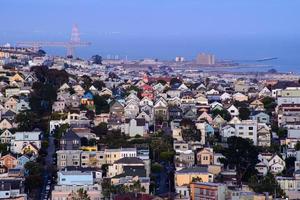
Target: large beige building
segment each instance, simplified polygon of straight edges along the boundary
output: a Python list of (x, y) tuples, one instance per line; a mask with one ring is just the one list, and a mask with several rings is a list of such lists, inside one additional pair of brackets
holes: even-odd
[(209, 54), (202, 53), (198, 54), (196, 59), (196, 63), (202, 65), (214, 65), (215, 63), (215, 56), (213, 54)]

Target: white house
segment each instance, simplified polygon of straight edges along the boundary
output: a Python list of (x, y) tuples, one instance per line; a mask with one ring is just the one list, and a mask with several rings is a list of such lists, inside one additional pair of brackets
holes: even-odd
[(227, 125), (221, 128), (221, 136), (224, 138), (228, 138), (234, 136), (235, 136), (235, 128), (229, 125)]
[(244, 120), (240, 123), (239, 124), (235, 124), (236, 135), (237, 137), (241, 137), (245, 139), (249, 139), (252, 140), (254, 145), (257, 145), (257, 121), (251, 120)]
[(147, 134), (148, 126), (145, 120), (146, 119), (140, 118), (137, 118), (133, 119), (126, 119), (125, 121), (124, 128), (125, 134), (130, 136), (131, 137), (135, 137), (136, 135), (145, 136), (143, 135)]
[(33, 145), (38, 149), (42, 148), (41, 147), (41, 139), (40, 141), (41, 134), (42, 132), (38, 130), (38, 131), (20, 132), (16, 132), (13, 136), (12, 140), (11, 141), (11, 151), (14, 153), (22, 153), (24, 147), (28, 145), (29, 144)]
[(231, 105), (227, 110), (230, 114), (232, 116), (239, 116), (239, 110), (233, 105)]
[(221, 101), (225, 101), (230, 99), (233, 97), (228, 93), (227, 92), (223, 93), (220, 97)]
[[(266, 166), (271, 173), (276, 174), (280, 173), (284, 170), (285, 166), (285, 161), (280, 157), (276, 154), (268, 153), (262, 153), (258, 155), (258, 160), (261, 162), (257, 164), (258, 166), (258, 168), (262, 166), (262, 163)], [(260, 169), (262, 173), (263, 170), (264, 169)]]

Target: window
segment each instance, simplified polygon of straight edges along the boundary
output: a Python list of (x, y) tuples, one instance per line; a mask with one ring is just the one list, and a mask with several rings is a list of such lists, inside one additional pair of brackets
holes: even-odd
[(239, 135), (243, 135), (243, 132), (239, 132)]
[(242, 128), (244, 127), (239, 127), (240, 130), (244, 129)]
[(247, 129), (252, 130), (253, 130), (253, 127), (250, 127)]
[(253, 132), (249, 132), (249, 135), (253, 135)]

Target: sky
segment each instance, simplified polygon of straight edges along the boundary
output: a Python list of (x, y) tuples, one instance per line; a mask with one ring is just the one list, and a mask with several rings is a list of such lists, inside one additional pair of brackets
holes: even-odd
[(66, 41), (70, 39), (70, 33), (73, 24), (77, 24), (81, 33), (81, 39), (92, 42), (92, 46), (78, 51), (82, 56), (89, 56), (95, 53), (105, 55), (110, 54), (127, 55), (131, 58), (153, 57), (158, 58), (173, 58), (177, 55), (182, 55), (189, 58), (194, 58), (198, 52), (207, 52), (216, 54), (218, 58), (239, 59), (247, 59), (251, 56), (257, 58), (287, 54), (282, 58), (292, 64), (291, 60), (300, 65), (297, 54), (300, 50), (300, 23), (299, 0), (0, 0), (0, 45), (8, 42), (13, 44), (19, 41), (34, 41), (38, 40), (57, 41)]
[(83, 35), (86, 34), (94, 36), (109, 34), (117, 34), (129, 36), (150, 36), (157, 37), (180, 36), (187, 37), (200, 36), (234, 37), (254, 35), (263, 37), (268, 36), (286, 36), (291, 37), (298, 36), (300, 32), (300, 14), (299, 10), (300, 4), (300, 0), (290, 0), (286, 1), (278, 0), (167, 0), (20, 0), (0, 0), (0, 16), (1, 20), (0, 31), (4, 34), (43, 34), (55, 37), (69, 33), (73, 23), (78, 25)]

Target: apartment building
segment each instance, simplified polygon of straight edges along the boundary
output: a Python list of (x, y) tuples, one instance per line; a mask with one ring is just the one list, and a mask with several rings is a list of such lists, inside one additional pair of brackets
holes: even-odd
[(237, 124), (235, 124), (235, 129), (236, 133), (235, 133), (237, 137), (241, 137), (245, 139), (249, 139), (252, 140), (254, 145), (257, 145), (257, 121), (253, 120), (243, 120), (241, 123)]

